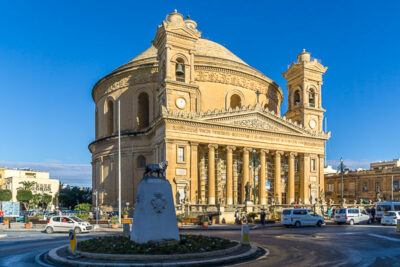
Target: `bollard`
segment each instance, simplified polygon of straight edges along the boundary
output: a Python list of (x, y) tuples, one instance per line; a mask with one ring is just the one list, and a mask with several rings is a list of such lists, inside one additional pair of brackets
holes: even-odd
[(249, 239), (249, 229), (248, 225), (242, 225), (241, 234), (241, 244), (248, 245), (250, 244)]
[(397, 222), (397, 226), (396, 231), (399, 232), (400, 232), (400, 221), (398, 218)]

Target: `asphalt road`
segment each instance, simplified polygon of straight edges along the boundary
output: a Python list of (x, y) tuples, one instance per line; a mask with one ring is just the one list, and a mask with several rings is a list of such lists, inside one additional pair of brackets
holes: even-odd
[[(250, 234), (251, 243), (269, 249), (269, 255), (255, 261), (244, 264), (237, 264), (236, 266), (327, 266), (400, 266), (400, 233), (396, 235), (394, 227), (371, 226), (340, 226), (331, 225), (323, 227), (294, 228), (274, 227), (252, 230)], [(0, 238), (0, 267), (28, 267), (35, 266), (34, 261), (35, 256), (52, 248), (68, 244), (67, 234), (58, 234), (48, 235), (44, 233), (32, 232), (7, 232), (7, 237)], [(185, 231), (181, 232), (217, 236), (240, 241), (240, 231), (222, 231), (218, 230), (208, 231)], [(95, 236), (104, 235), (104, 233), (78, 235), (79, 240)]]

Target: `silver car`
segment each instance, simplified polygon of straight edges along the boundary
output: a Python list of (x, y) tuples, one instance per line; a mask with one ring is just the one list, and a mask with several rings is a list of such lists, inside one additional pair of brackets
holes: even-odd
[(90, 232), (93, 228), (93, 226), (89, 223), (75, 216), (67, 216), (62, 215), (58, 216), (54, 216), (49, 219), (47, 224), (45, 230), (48, 234), (50, 234), (54, 232), (67, 232), (72, 229), (75, 230), (76, 234), (78, 234), (84, 232)]
[(363, 223), (371, 223), (371, 216), (365, 210), (363, 211), (357, 208), (343, 208), (336, 211), (334, 221), (338, 224), (346, 223), (351, 225)]

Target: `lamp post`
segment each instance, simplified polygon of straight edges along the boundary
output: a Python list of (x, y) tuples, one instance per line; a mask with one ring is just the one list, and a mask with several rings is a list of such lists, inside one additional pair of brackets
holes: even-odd
[(342, 156), (340, 159), (340, 163), (341, 179), (341, 202), (343, 205), (343, 178), (344, 166)]
[(256, 154), (256, 149), (253, 149), (252, 153), (253, 152), (249, 167), (251, 169), (253, 169), (253, 186), (254, 200), (254, 204), (256, 204), (256, 170), (258, 170), (262, 167), (261, 166)]

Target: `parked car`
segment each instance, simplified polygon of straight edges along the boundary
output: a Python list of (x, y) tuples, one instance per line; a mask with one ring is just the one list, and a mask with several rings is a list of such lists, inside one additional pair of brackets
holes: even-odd
[(400, 220), (400, 211), (387, 211), (384, 215), (382, 219), (381, 220), (381, 224), (384, 225), (397, 225), (397, 221)]
[(314, 225), (321, 227), (324, 223), (324, 218), (320, 215), (316, 213), (312, 210), (306, 209), (285, 209), (287, 210), (283, 210), (281, 218), (281, 223), (287, 227), (292, 226), (298, 227), (305, 226), (316, 226)]
[(341, 208), (343, 209), (336, 210), (334, 221), (338, 224), (346, 223), (351, 225), (363, 223), (368, 223), (368, 224), (372, 222), (372, 218), (371, 215), (364, 210), (362, 212), (360, 209), (356, 208)]
[(384, 215), (386, 211), (400, 211), (400, 202), (378, 202), (376, 205), (376, 219), (380, 222)]
[(67, 232), (72, 229), (78, 234), (82, 232), (90, 232), (93, 228), (93, 227), (90, 223), (86, 222), (79, 218), (75, 216), (54, 216), (49, 219), (47, 224), (45, 228), (45, 231), (49, 234), (53, 233), (54, 232)]

